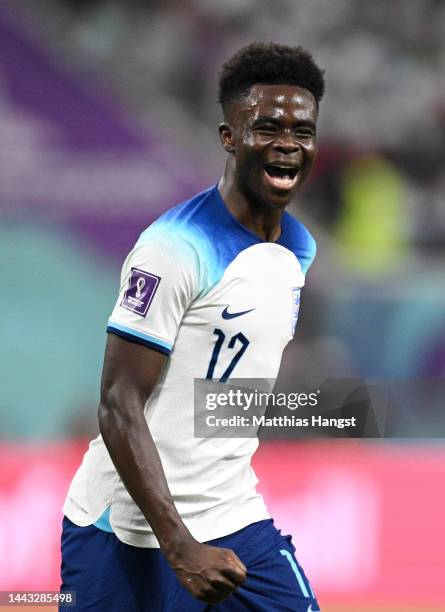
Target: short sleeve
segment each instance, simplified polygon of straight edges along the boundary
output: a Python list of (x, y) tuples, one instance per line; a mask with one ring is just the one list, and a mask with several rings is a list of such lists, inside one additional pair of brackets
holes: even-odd
[(154, 240), (153, 242), (136, 247), (129, 255), (123, 265), (119, 296), (108, 322), (107, 332), (116, 334), (126, 339), (139, 343), (168, 355), (171, 351), (183, 316), (196, 293), (196, 271), (193, 265), (193, 258), (182, 252), (178, 244), (173, 245), (167, 241)]

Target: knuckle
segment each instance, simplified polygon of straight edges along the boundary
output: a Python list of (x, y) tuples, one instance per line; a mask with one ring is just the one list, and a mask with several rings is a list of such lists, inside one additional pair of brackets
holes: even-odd
[(205, 588), (202, 592), (203, 597), (207, 599), (211, 599), (216, 597), (215, 591), (213, 589), (209, 588)]

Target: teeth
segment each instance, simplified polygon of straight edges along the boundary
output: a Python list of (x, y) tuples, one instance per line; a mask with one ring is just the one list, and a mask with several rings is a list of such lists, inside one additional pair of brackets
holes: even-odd
[(297, 167), (284, 164), (269, 164), (265, 169), (265, 171), (271, 181), (278, 187), (286, 189), (290, 188), (293, 185), (299, 170)]
[(294, 169), (297, 167), (295, 166), (288, 165), (284, 164), (272, 163), (270, 165), (274, 167), (278, 167), (284, 169)]

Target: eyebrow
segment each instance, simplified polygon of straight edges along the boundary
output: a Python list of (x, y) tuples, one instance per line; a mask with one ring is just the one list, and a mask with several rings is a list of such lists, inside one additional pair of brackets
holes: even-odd
[[(253, 126), (259, 123), (269, 123), (277, 125), (281, 125), (282, 121), (279, 119), (268, 116), (260, 116), (253, 122)], [(306, 127), (310, 127), (314, 129), (316, 128), (316, 123), (309, 119), (304, 119), (295, 121), (295, 125)]]

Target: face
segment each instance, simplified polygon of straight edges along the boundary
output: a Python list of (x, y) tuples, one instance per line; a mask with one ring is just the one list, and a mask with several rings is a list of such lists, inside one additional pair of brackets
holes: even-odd
[(263, 206), (282, 207), (288, 205), (309, 174), (316, 155), (316, 136), (317, 106), (314, 96), (307, 90), (296, 86), (286, 85), (263, 85), (259, 84), (252, 87), (248, 96), (234, 103), (225, 122), (220, 127), (221, 140), (225, 149), (234, 156), (235, 180), (238, 188), (244, 196)]

